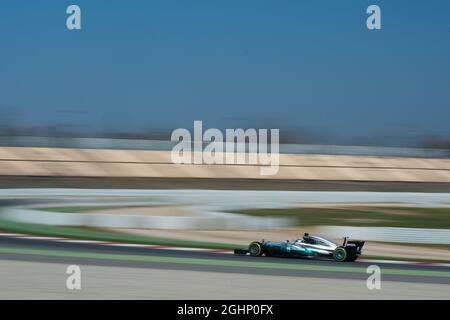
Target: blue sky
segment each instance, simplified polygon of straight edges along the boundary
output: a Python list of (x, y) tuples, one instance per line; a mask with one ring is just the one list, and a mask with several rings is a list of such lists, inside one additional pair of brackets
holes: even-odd
[[(235, 0), (67, 1), (44, 0), (38, 1), (2, 0), (0, 14), (0, 109), (4, 113), (12, 111), (22, 125), (68, 124), (85, 131), (106, 130), (137, 131), (152, 128), (191, 128), (194, 120), (204, 120), (204, 127), (232, 128), (244, 126), (292, 127), (339, 139), (373, 136), (416, 136), (431, 135), (450, 136), (450, 4), (449, 0), (333, 1)], [(72, 3), (80, 6), (82, 11), (82, 31), (66, 30), (66, 7)], [(366, 7), (377, 3), (382, 9), (382, 31), (369, 31), (366, 27)]]

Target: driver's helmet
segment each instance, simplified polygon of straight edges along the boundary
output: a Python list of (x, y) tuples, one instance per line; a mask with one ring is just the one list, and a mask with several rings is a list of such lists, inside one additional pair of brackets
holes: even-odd
[(304, 233), (303, 238), (304, 243), (312, 243), (310, 244), (314, 243), (314, 239), (310, 237), (308, 233)]

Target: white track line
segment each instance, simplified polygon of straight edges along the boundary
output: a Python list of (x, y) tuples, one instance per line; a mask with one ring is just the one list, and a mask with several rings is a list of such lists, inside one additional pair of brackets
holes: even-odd
[(229, 254), (234, 253), (230, 250), (211, 249), (201, 248), (196, 248), (182, 247), (159, 245), (143, 244), (123, 243), (111, 242), (107, 241), (89, 240), (84, 240), (64, 238), (57, 237), (39, 236), (34, 236), (25, 234), (5, 233), (0, 233), (0, 237), (5, 237), (21, 239), (32, 240), (42, 240), (58, 242), (67, 243), (88, 244), (92, 244), (108, 246), (127, 247), (133, 247), (155, 249), (173, 250), (182, 251), (193, 251), (215, 253), (225, 253)]
[(446, 263), (436, 263), (430, 262), (410, 261), (390, 260), (381, 260), (363, 259), (359, 259), (357, 260), (361, 262), (372, 263), (382, 263), (397, 264), (420, 265), (431, 266), (435, 266), (450, 267), (450, 264)]

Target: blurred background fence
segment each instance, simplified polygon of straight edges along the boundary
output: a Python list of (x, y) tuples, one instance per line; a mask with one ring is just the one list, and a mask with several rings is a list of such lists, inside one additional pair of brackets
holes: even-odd
[[(64, 148), (99, 149), (138, 150), (169, 151), (178, 143), (166, 140), (123, 139), (97, 138), (79, 138), (57, 137), (17, 136), (0, 136), (0, 146), (5, 147), (31, 147)], [(329, 145), (305, 144), (280, 144), (280, 153), (287, 154), (312, 154), (335, 155), (373, 156), (396, 157), (442, 158), (450, 158), (450, 149), (417, 148), (395, 147), (365, 146)]]
[(8, 137), (3, 137), (0, 141), (0, 175), (7, 176), (120, 177), (155, 178), (263, 179), (280, 180), (314, 180), (412, 182), (450, 182), (450, 161), (447, 150), (373, 147), (293, 145), (280, 145), (279, 171), (273, 175), (261, 175), (262, 164), (181, 164), (173, 164), (170, 151), (175, 143), (167, 141), (145, 140), (77, 138)]

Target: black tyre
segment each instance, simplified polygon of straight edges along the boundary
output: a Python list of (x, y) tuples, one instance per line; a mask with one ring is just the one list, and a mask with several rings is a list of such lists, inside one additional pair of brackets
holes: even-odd
[(343, 262), (347, 260), (348, 255), (347, 250), (343, 247), (339, 247), (334, 250), (333, 255), (334, 260), (338, 262)]
[(261, 243), (259, 242), (253, 242), (249, 245), (248, 252), (249, 252), (251, 256), (261, 256), (263, 253), (263, 248)]
[(348, 255), (347, 260), (349, 262), (353, 262), (358, 258), (358, 254), (357, 254), (353, 252), (352, 253)]

